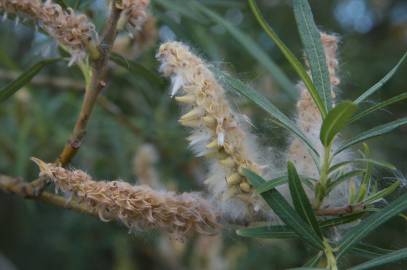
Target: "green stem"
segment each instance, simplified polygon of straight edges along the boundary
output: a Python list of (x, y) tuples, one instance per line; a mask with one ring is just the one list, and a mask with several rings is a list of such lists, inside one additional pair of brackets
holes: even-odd
[(329, 169), (331, 161), (331, 145), (329, 145), (325, 147), (324, 148), (323, 163), (320, 172), (320, 178), (318, 183), (316, 187), (315, 196), (315, 209), (319, 209), (323, 201), (327, 194), (327, 187), (329, 184)]

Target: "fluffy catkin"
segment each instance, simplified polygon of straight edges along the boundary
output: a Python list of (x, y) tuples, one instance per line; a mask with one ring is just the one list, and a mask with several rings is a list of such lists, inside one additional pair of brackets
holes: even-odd
[(140, 30), (141, 30), (148, 16), (148, 12), (147, 10), (150, 0), (123, 0), (118, 2), (117, 0), (116, 7), (122, 10), (121, 17), (120, 21), (123, 23), (127, 22), (127, 26), (131, 35), (135, 34)]
[(57, 41), (61, 45), (69, 50), (71, 54), (71, 59), (70, 64), (86, 56), (86, 49), (97, 41), (97, 34), (95, 30), (95, 26), (91, 23), (85, 15), (77, 14), (71, 9), (64, 10), (61, 6), (49, 0), (43, 3), (42, 1), (36, 0), (0, 0), (0, 11), (4, 11), (4, 18), (6, 18), (8, 14), (12, 14), (26, 18), (27, 17), (35, 21), (40, 27)]
[(87, 174), (80, 170), (68, 170), (50, 163), (46, 163), (36, 158), (31, 159), (40, 167), (40, 175), (48, 177), (56, 186), (60, 190), (84, 203), (91, 209), (97, 212), (101, 220), (106, 221), (115, 219), (123, 222), (130, 230), (151, 229), (157, 229), (169, 232), (181, 237), (189, 232), (195, 232), (207, 234), (215, 232), (218, 227), (215, 213), (207, 202), (197, 194), (193, 193), (185, 193), (178, 195), (171, 192), (158, 192), (145, 185), (137, 186), (133, 186), (126, 182), (120, 181), (95, 181)]
[[(322, 123), (322, 119), (319, 111), (307, 89), (303, 83), (299, 83), (298, 87), (300, 91), (300, 97), (297, 103), (297, 117), (296, 122), (301, 131), (303, 132), (316, 148), (320, 155), (323, 156), (323, 147), (319, 138), (320, 130)], [(303, 175), (317, 179), (319, 178), (319, 173), (317, 168), (305, 145), (296, 138), (294, 138), (291, 143), (288, 150), (288, 159), (294, 162), (299, 173)], [(335, 94), (334, 89), (339, 85), (340, 81), (336, 74), (336, 70), (338, 65), (337, 54), (337, 47), (338, 39), (336, 36), (324, 33), (321, 32), (321, 41), (324, 49), (331, 87), (332, 98), (334, 104)], [(332, 191), (330, 195), (324, 203), (332, 206), (337, 206), (345, 204), (347, 201), (347, 190), (344, 185), (340, 185), (336, 190)]]
[(179, 42), (167, 42), (160, 46), (157, 57), (161, 63), (160, 70), (165, 77), (169, 77), (172, 83), (171, 96), (178, 95), (174, 98), (188, 111), (178, 120), (182, 125), (191, 128), (190, 145), (195, 152), (197, 156), (204, 156), (212, 161), (209, 176), (205, 182), (215, 199), (219, 200), (219, 206), (223, 214), (234, 219), (251, 219), (256, 215), (260, 215), (260, 200), (254, 194), (253, 189), (246, 179), (242, 174), (242, 169), (246, 168), (261, 174), (260, 167), (256, 160), (256, 149), (250, 134), (244, 126), (243, 116), (238, 114), (232, 110), (225, 96), (225, 91), (217, 81), (205, 62), (191, 52), (188, 46)]

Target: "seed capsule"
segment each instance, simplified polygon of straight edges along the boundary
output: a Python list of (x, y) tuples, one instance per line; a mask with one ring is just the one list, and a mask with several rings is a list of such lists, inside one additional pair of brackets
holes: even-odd
[(219, 140), (215, 139), (214, 140), (210, 142), (210, 143), (205, 146), (208, 148), (217, 148), (218, 146), (218, 141)]
[(181, 103), (190, 104), (194, 104), (195, 102), (195, 97), (192, 95), (187, 95), (183, 96), (179, 96), (175, 97), (175, 100)]
[(226, 167), (227, 167), (231, 168), (235, 166), (235, 162), (234, 162), (233, 158), (229, 157), (228, 158), (221, 160), (220, 159), (220, 163)]
[(242, 179), (242, 178), (238, 173), (234, 173), (230, 175), (226, 180), (229, 185), (234, 185), (239, 184)]
[(203, 119), (204, 123), (209, 127), (213, 127), (216, 126), (217, 122), (217, 121), (214, 117), (210, 116), (204, 116)]
[(242, 191), (247, 193), (251, 191), (251, 186), (246, 182), (241, 182), (239, 186)]
[(187, 113), (182, 116), (181, 116), (180, 120), (190, 120), (198, 118), (202, 115), (202, 109), (200, 108), (195, 108), (193, 109)]

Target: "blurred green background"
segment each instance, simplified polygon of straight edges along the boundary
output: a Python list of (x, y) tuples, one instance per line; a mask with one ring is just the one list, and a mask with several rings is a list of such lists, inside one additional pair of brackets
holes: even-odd
[[(193, 157), (187, 146), (187, 131), (177, 124), (178, 108), (168, 96), (168, 83), (155, 78), (158, 67), (154, 54), (160, 42), (173, 39), (184, 41), (211, 63), (223, 67), (270, 98), (280, 108), (293, 118), (295, 100), (280, 88), (269, 71), (255, 59), (226, 29), (198, 10), (190, 7), (186, 1), (153, 0), (151, 10), (156, 19), (157, 42), (137, 55), (130, 53), (130, 59), (145, 68), (144, 73), (138, 68), (133, 74), (112, 64), (108, 86), (102, 94), (111, 102), (95, 108), (84, 144), (71, 165), (82, 169), (99, 179), (113, 179), (120, 178), (133, 183), (137, 183), (132, 160), (139, 147), (145, 143), (151, 143), (157, 149), (159, 158), (156, 166), (160, 179), (167, 188), (182, 191), (201, 190), (206, 168), (203, 160)], [(227, 228), (221, 237), (195, 237), (182, 243), (176, 243), (157, 232), (129, 234), (125, 228), (115, 223), (104, 223), (92, 217), (0, 193), (0, 269), (114, 269), (118, 270), (135, 269), (282, 269), (301, 265), (313, 253), (302, 242), (289, 240), (247, 240), (234, 235), (233, 228)], [(52, 162), (58, 155), (69, 137), (80, 108), (82, 76), (77, 67), (68, 68), (66, 63), (58, 63), (42, 71), (34, 81), (6, 102), (0, 105), (0, 173), (33, 180), (39, 171), (28, 158), (33, 156)], [(396, 63), (407, 48), (407, 2), (403, 0), (346, 0), (334, 1), (310, 0), (315, 19), (322, 30), (337, 33), (341, 38), (339, 54), (341, 83), (339, 97), (343, 99), (353, 99), (386, 74)], [(51, 39), (30, 27), (7, 20), (0, 24), (0, 86), (4, 86), (19, 72), (42, 59), (54, 56), (58, 53), (57, 46)], [(252, 38), (289, 76), (294, 83), (298, 80), (281, 54), (255, 21), (245, 1), (231, 0), (204, 0), (200, 2)], [(300, 57), (303, 52), (289, 1), (265, 0), (258, 2), (267, 19), (287, 45)], [(285, 148), (287, 133), (274, 125), (269, 117), (242, 98), (234, 96), (235, 104), (253, 120), (255, 132), (266, 147), (274, 147), (277, 156)], [(407, 127), (370, 143), (374, 158), (391, 162), (400, 169), (400, 175), (407, 174)], [(394, 219), (368, 238), (368, 242), (387, 248), (399, 248), (407, 246), (406, 221)], [(406, 104), (400, 103), (373, 115), (365, 122), (348, 129), (349, 134), (355, 134), (359, 131), (406, 115)], [(406, 90), (407, 65), (404, 65), (389, 83), (364, 105), (389, 98)], [(79, 4), (79, 9), (89, 15), (100, 29), (106, 15), (106, 1), (64, 1), (70, 5)], [(377, 180), (383, 184), (391, 175), (377, 170)], [(119, 116), (108, 113), (113, 103), (122, 111)], [(350, 256), (344, 260), (343, 266), (358, 262), (357, 258)], [(387, 269), (407, 269), (407, 265), (400, 263)], [(66, 85), (50, 83), (50, 78), (62, 80)], [(118, 49), (122, 55), (129, 51)]]

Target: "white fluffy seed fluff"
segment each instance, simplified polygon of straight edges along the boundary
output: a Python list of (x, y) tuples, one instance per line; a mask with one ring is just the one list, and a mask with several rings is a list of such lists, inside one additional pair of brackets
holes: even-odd
[(242, 174), (242, 169), (246, 168), (261, 174), (261, 167), (256, 156), (256, 150), (251, 147), (254, 143), (245, 125), (244, 117), (232, 110), (230, 105), (225, 96), (225, 91), (217, 81), (205, 62), (200, 58), (193, 54), (188, 46), (179, 42), (169, 42), (161, 45), (157, 57), (161, 63), (160, 71), (167, 77), (171, 79), (171, 85), (170, 95), (183, 106), (187, 112), (178, 121), (184, 126), (191, 128), (191, 134), (188, 138), (190, 145), (197, 156), (204, 156), (211, 161), (209, 176), (205, 181), (206, 185), (216, 201), (221, 211), (226, 217), (239, 220), (253, 220), (257, 216), (263, 216), (262, 209), (262, 200), (254, 194), (253, 189), (246, 179)]
[[(323, 147), (320, 141), (319, 136), (322, 123), (322, 119), (319, 111), (307, 89), (303, 83), (299, 83), (298, 87), (300, 91), (300, 97), (297, 103), (297, 115), (296, 124), (316, 148), (322, 159), (323, 156)], [(296, 138), (293, 138), (288, 150), (288, 155), (287, 159), (293, 161), (299, 173), (300, 174), (317, 179), (319, 178), (319, 172), (306, 146)], [(336, 36), (324, 33), (321, 33), (321, 41), (323, 45), (328, 69), (331, 86), (333, 103), (335, 98), (335, 88), (339, 85), (340, 81), (336, 74), (336, 70), (338, 65), (337, 54), (337, 47), (338, 39)], [(323, 206), (342, 206), (346, 204), (348, 199), (348, 182), (345, 182), (330, 193), (329, 197), (325, 199)], [(334, 163), (344, 159), (347, 154), (342, 154), (333, 160)], [(337, 143), (332, 147), (335, 149)]]

